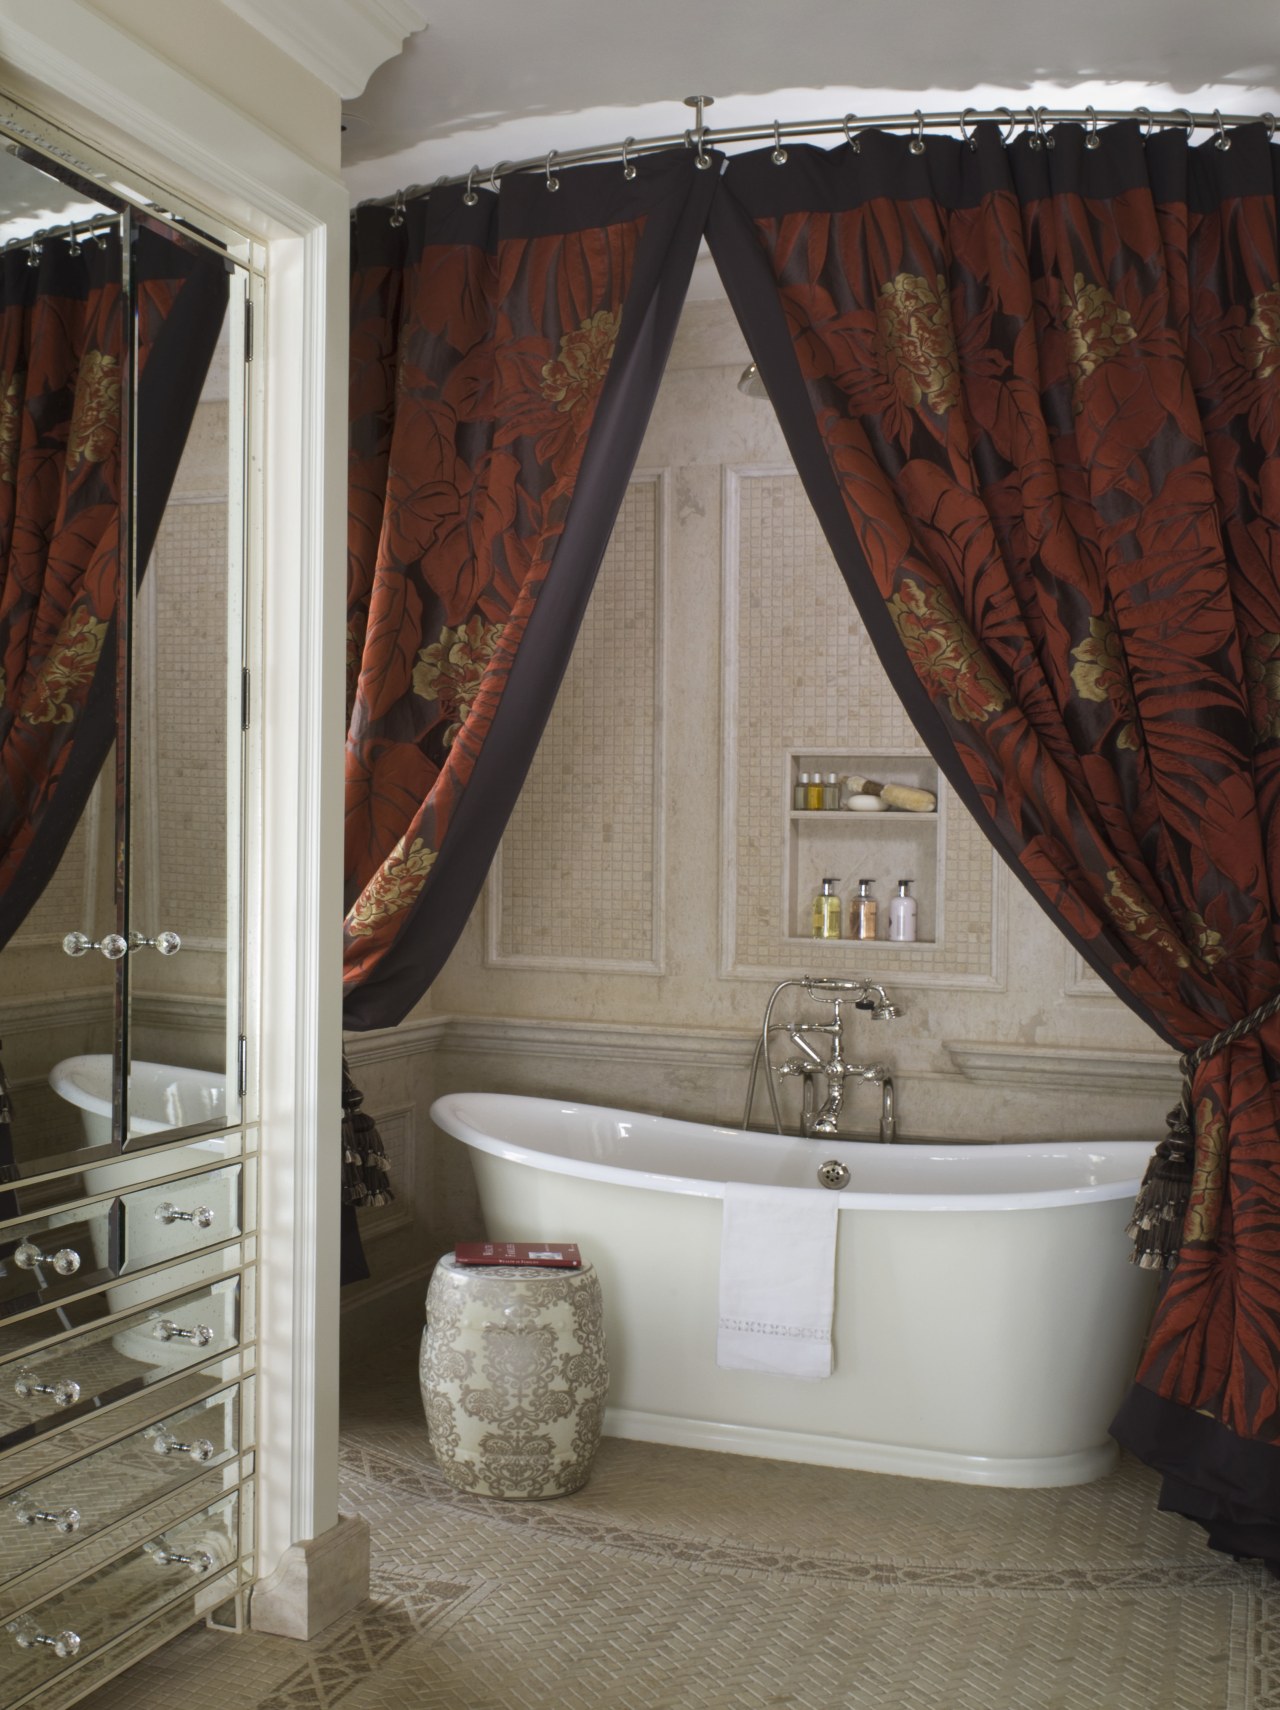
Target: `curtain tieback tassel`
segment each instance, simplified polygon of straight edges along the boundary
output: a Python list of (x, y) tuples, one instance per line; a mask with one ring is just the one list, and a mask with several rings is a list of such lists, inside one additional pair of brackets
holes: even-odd
[(342, 1098), (343, 1112), (341, 1134), (343, 1158), (343, 1203), (358, 1207), (383, 1205), (395, 1198), (390, 1183), (390, 1171), (382, 1140), (373, 1118), (362, 1110), (363, 1095), (353, 1082), (344, 1056), (342, 1067)]
[(1144, 1269), (1172, 1269), (1178, 1258), (1194, 1172), (1195, 1152), (1195, 1126), (1192, 1083), (1195, 1070), (1211, 1057), (1259, 1028), (1280, 1010), (1280, 991), (1273, 997), (1178, 1060), (1182, 1075), (1182, 1099), (1167, 1116), (1168, 1134), (1156, 1148), (1140, 1186), (1126, 1231), (1133, 1243), (1132, 1262)]

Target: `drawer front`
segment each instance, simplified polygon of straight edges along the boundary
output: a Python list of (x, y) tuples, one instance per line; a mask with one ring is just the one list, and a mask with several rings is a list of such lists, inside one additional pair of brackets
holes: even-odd
[(0, 1583), (9, 1581), (70, 1550), (232, 1457), (240, 1445), (236, 1389), (222, 1392), (104, 1448), (49, 1477), (23, 1487), (0, 1504)]
[[(199, 1364), (231, 1350), (238, 1343), (239, 1279), (234, 1276), (169, 1300), (165, 1300), (30, 1351), (22, 1350), (22, 1338), (0, 1328), (0, 1348), (18, 1343), (17, 1350), (0, 1360), (0, 1449), (12, 1447), (94, 1408), (134, 1392), (188, 1366)], [(35, 1321), (28, 1319), (20, 1327), (28, 1332)]]
[(126, 1631), (235, 1567), (239, 1553), (239, 1496), (225, 1497), (192, 1518), (172, 1524), (137, 1548), (7, 1622), (0, 1638), (0, 1707), (16, 1703), (20, 1698), (96, 1652)]
[(241, 1232), (241, 1168), (238, 1164), (180, 1181), (131, 1191), (122, 1195), (122, 1275), (188, 1255), (206, 1247), (225, 1243), (238, 1238)]
[(9, 1317), (112, 1279), (111, 1221), (114, 1201), (108, 1199), (73, 1209), (54, 1211), (21, 1223), (12, 1223), (0, 1231), (0, 1318)]

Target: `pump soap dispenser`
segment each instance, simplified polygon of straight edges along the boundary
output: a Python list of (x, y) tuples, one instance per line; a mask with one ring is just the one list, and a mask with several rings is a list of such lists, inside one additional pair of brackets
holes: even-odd
[(823, 877), (822, 890), (814, 898), (812, 906), (812, 919), (811, 936), (816, 939), (839, 939), (841, 935), (841, 901), (834, 888), (838, 881), (832, 877)]
[(909, 895), (908, 886), (914, 881), (902, 878), (898, 883), (898, 894), (889, 902), (889, 940), (897, 942), (913, 942), (916, 938), (916, 900)]
[(874, 940), (877, 935), (877, 901), (871, 894), (870, 887), (874, 881), (870, 879), (859, 879), (859, 895), (851, 901), (850, 918), (850, 937), (861, 940)]

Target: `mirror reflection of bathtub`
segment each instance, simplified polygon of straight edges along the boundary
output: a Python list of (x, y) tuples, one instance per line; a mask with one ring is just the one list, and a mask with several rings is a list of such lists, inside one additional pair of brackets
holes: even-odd
[[(207, 1247), (211, 1234), (231, 1241), (241, 1234), (240, 1171), (223, 1136), (192, 1140), (173, 1150), (173, 1168), (181, 1170), (228, 1156), (229, 1168), (200, 1178), (185, 1194), (181, 1182), (153, 1188), (141, 1185), (155, 1174), (154, 1154), (144, 1149), (86, 1170), (86, 1190), (94, 1196), (119, 1195), (124, 1225), (123, 1260), (112, 1268), (122, 1277), (175, 1257), (175, 1240), (189, 1239), (193, 1248)], [(137, 1138), (188, 1128), (205, 1128), (226, 1122), (226, 1081), (221, 1073), (134, 1060), (129, 1077), (129, 1136)], [(77, 1108), (89, 1145), (109, 1146), (112, 1132), (112, 1057), (103, 1052), (62, 1059), (49, 1073), (49, 1084), (59, 1096)], [(112, 1313), (135, 1307), (155, 1292), (147, 1279), (117, 1282), (104, 1293)], [(154, 1364), (166, 1364), (164, 1344), (153, 1345), (152, 1327), (146, 1324), (120, 1333), (132, 1344), (120, 1350)], [(219, 1275), (225, 1267), (217, 1243), (183, 1268), (185, 1279)], [(113, 1267), (108, 1222), (98, 1217), (90, 1228), (96, 1266)], [(193, 1213), (207, 1211), (211, 1216), (197, 1220)]]
[[(222, 1126), (227, 1118), (226, 1079), (222, 1073), (134, 1060), (129, 1075), (129, 1137), (140, 1137), (192, 1127)], [(110, 1145), (112, 1134), (112, 1057), (101, 1052), (62, 1059), (49, 1073), (49, 1084), (60, 1097), (78, 1108), (89, 1145)]]

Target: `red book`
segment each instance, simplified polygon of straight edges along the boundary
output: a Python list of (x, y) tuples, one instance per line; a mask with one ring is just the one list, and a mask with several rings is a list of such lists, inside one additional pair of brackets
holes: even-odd
[(478, 1266), (537, 1266), (549, 1268), (577, 1269), (583, 1266), (577, 1245), (572, 1243), (500, 1243), (462, 1242), (457, 1244), (454, 1257), (459, 1264)]

